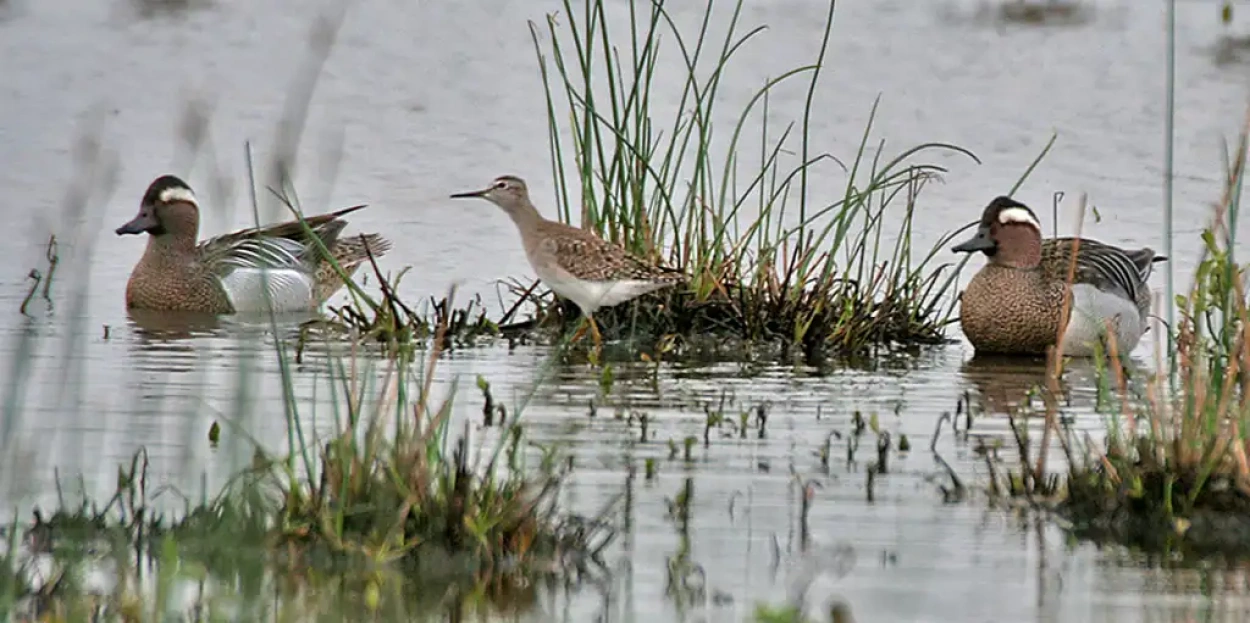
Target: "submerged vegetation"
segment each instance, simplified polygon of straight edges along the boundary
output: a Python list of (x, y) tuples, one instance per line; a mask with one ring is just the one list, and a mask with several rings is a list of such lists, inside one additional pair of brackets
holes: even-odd
[[(501, 430), (484, 463), (471, 461), (468, 430), (454, 442), (449, 421), (454, 393), (438, 401), (430, 388), (446, 323), (442, 324), (425, 362), (399, 356), (380, 371), (354, 357), (332, 360), (326, 385), (332, 396), (334, 429), (328, 439), (300, 427), (308, 416), (290, 393), (284, 405), (293, 451), (283, 458), (271, 458), (258, 447), (251, 465), (214, 498), (171, 513), (150, 485), (145, 452), (119, 472), (117, 493), (105, 504), (60, 502), (60, 508), (48, 517), (36, 509), (33, 523), (9, 525), (7, 554), (0, 562), (0, 613), (74, 620), (101, 609), (114, 613), (161, 611), (199, 612), (196, 618), (226, 616), (236, 608), (269, 608), (259, 592), (267, 579), (276, 601), (287, 611), (308, 606), (303, 597), (323, 590), (324, 575), (337, 577), (338, 605), (391, 614), (460, 610), (488, 597), (491, 604), (526, 604), (543, 578), (568, 581), (604, 570), (599, 555), (616, 533), (602, 517), (586, 518), (558, 510), (557, 497), (568, 468), (550, 455), (537, 466), (528, 465), (521, 426), (514, 421)], [(111, 591), (84, 592), (82, 575), (93, 568), (111, 569), (115, 579)], [(187, 603), (174, 603), (170, 588), (175, 581), (196, 585), (198, 597)], [(242, 604), (232, 601), (230, 586), (239, 581), (254, 593)], [(157, 586), (151, 594), (145, 578), (149, 564)]]

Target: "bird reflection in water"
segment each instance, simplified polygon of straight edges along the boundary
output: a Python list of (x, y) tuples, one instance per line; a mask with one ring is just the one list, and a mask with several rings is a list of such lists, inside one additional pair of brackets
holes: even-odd
[[(1031, 357), (987, 355), (977, 355), (963, 364), (960, 371), (966, 383), (976, 389), (976, 397), (971, 399), (979, 402), (976, 412), (991, 415), (999, 414), (1004, 415), (1013, 413), (1029, 402), (1036, 389), (1046, 389), (1047, 368), (1045, 357)], [(1060, 387), (1066, 394), (1066, 387), (1061, 376)]]
[(135, 334), (143, 340), (175, 340), (222, 335), (222, 327), (219, 315), (196, 312), (167, 312), (138, 309), (128, 309), (127, 314)]

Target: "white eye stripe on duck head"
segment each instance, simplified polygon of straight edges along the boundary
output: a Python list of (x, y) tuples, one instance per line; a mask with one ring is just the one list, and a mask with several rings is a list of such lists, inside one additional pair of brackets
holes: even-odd
[(180, 201), (198, 205), (194, 194), (189, 188), (174, 186), (165, 189), (161, 191), (158, 197), (159, 201), (163, 203), (168, 203)]
[(1019, 207), (1010, 207), (1000, 211), (998, 215), (998, 222), (1003, 225), (1012, 224), (1024, 224), (1032, 226), (1040, 233), (1041, 227), (1037, 220), (1027, 208)]

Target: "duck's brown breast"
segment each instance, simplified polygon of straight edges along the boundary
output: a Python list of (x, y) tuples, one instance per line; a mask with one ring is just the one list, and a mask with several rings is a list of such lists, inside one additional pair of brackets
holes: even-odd
[(234, 312), (228, 297), (214, 275), (203, 270), (197, 270), (197, 265), (178, 265), (148, 261), (146, 257), (135, 268), (128, 281), (126, 291), (126, 304), (128, 308), (146, 309), (160, 311), (198, 312), (221, 314)]
[(990, 264), (983, 268), (970, 282), (960, 298), (960, 324), (966, 336), (978, 352), (1014, 354), (1044, 354), (1048, 346), (1056, 342), (1062, 312), (1063, 284), (1050, 284), (1038, 270), (1009, 268)]

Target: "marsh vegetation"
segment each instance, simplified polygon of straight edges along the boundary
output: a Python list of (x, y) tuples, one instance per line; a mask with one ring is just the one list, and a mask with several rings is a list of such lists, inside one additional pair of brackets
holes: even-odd
[[(1250, 125), (1247, 125), (1230, 155), (1223, 196), (1213, 203), (1207, 226), (1202, 231), (1202, 249), (1190, 290), (1176, 297), (1177, 326), (1154, 332), (1156, 358), (1154, 365), (1130, 375), (1127, 357), (1110, 344), (1097, 360), (1100, 407), (1106, 422), (1106, 436), (1099, 440), (1070, 429), (1060, 382), (1065, 365), (1061, 352), (1048, 355), (1045, 387), (1037, 387), (1040, 408), (1024, 407), (1011, 415), (1019, 462), (991, 483), (992, 490), (1061, 512), (1073, 533), (1096, 540), (1130, 544), (1147, 550), (1199, 554), (1250, 552), (1250, 466), (1246, 434), (1250, 346), (1245, 268), (1236, 259), (1237, 228)], [(1049, 444), (1060, 444), (1066, 462), (1047, 469)], [(1029, 418), (1044, 420), (1041, 436), (1030, 435)]]
[[(637, 254), (689, 272), (692, 278), (689, 288), (674, 288), (597, 314), (608, 336), (669, 336), (680, 343), (704, 336), (747, 343), (776, 343), (808, 353), (859, 354), (873, 347), (940, 343), (948, 316), (953, 273), (936, 258), (949, 238), (943, 238), (917, 260), (909, 241), (922, 188), (947, 170), (922, 160), (933, 151), (975, 156), (958, 146), (934, 142), (891, 151), (873, 135), (871, 118), (856, 152), (840, 159), (812, 144), (808, 123), (820, 107), (814, 96), (825, 68), (835, 6), (829, 3), (817, 57), (761, 84), (742, 110), (731, 112), (732, 132), (713, 132), (713, 120), (727, 117), (716, 107), (723, 81), (739, 55), (751, 54), (755, 39), (769, 35), (763, 27), (747, 29), (741, 25), (742, 1), (733, 5), (728, 23), (717, 33), (706, 16), (694, 32), (680, 32), (664, 4), (631, 5), (621, 24), (609, 23), (604, 1), (564, 2), (562, 15), (531, 26), (546, 92), (553, 175), (557, 182), (557, 211), (566, 222), (585, 227)], [(776, 89), (802, 87), (807, 93), (801, 109), (778, 111), (770, 98)], [(674, 63), (685, 69), (678, 92), (656, 80), (656, 67)], [(540, 293), (526, 292), (539, 317), (570, 315)], [(808, 178), (844, 178), (844, 190), (833, 196), (819, 196)], [(629, 27), (623, 44), (616, 40), (626, 22)]]
[[(7, 527), (8, 548), (0, 574), (0, 612), (43, 620), (90, 620), (99, 612), (134, 621), (177, 611), (201, 621), (227, 616), (289, 616), (311, 606), (311, 612), (357, 610), (389, 616), (533, 603), (535, 587), (551, 581), (576, 582), (604, 571), (601, 553), (614, 539), (611, 506), (592, 518), (568, 513), (558, 507), (560, 488), (570, 468), (553, 449), (533, 458), (520, 423), (506, 423), (485, 455), (469, 445), (469, 427), (456, 431), (449, 420), (454, 394), (440, 399), (430, 390), (447, 324), (438, 326), (430, 351), (420, 360), (402, 354), (381, 364), (351, 355), (331, 359), (326, 384), (334, 432), (326, 437), (300, 427), (306, 405), (290, 393), (283, 405), (292, 451), (281, 457), (255, 446), (252, 464), (215, 495), (197, 502), (161, 504), (159, 499), (182, 494), (152, 485), (145, 451), (119, 469), (116, 493), (106, 502), (63, 497), (51, 514), (35, 509), (31, 522), (15, 521)], [(104, 569), (115, 577), (111, 592), (86, 591), (83, 576)], [(318, 594), (330, 585), (337, 599), (306, 603), (304, 596)], [(245, 595), (232, 595), (228, 587), (239, 581), (247, 586)], [(195, 586), (195, 598), (188, 599), (174, 584)], [(210, 441), (222, 435), (215, 423)]]
[[(113, 495), (97, 500), (59, 474), (56, 506), (24, 507), (6, 522), (0, 570), (0, 613), (22, 621), (292, 619), (462, 620), (474, 615), (555, 616), (546, 596), (562, 591), (602, 592), (606, 614), (634, 581), (649, 582), (679, 616), (742, 614), (757, 621), (850, 620), (850, 599), (805, 599), (816, 578), (842, 579), (859, 563), (886, 578), (883, 601), (897, 606), (898, 564), (956, 555), (897, 536), (947, 522), (951, 512), (982, 513), (985, 490), (1029, 509), (1057, 510), (1075, 535), (1150, 549), (1230, 552), (1250, 544), (1250, 480), (1245, 433), (1248, 302), (1235, 250), (1246, 136), (1224, 177), (1228, 187), (1205, 232), (1193, 289), (1175, 301), (1180, 322), (1152, 333), (1166, 355), (1150, 377), (1121, 364), (1129, 354), (1109, 351), (1094, 365), (1105, 435), (1074, 423), (1084, 415), (1063, 386), (1070, 361), (1052, 357), (1042, 382), (1027, 392), (1042, 402), (1012, 414), (972, 413), (972, 399), (945, 374), (922, 376), (949, 340), (960, 267), (947, 251), (961, 224), (923, 218), (934, 186), (954, 163), (979, 163), (970, 150), (936, 140), (897, 148), (879, 137), (877, 99), (850, 153), (831, 153), (814, 130), (833, 67), (834, 3), (822, 4), (814, 57), (754, 86), (740, 109), (726, 93), (738, 64), (778, 31), (747, 25), (751, 10), (742, 0), (676, 16), (673, 4), (565, 0), (529, 29), (544, 108), (556, 214), (651, 261), (687, 272), (690, 284), (595, 313), (620, 356), (598, 367), (569, 363), (563, 340), (581, 319), (578, 310), (539, 283), (490, 267), (506, 285), (498, 309), (479, 296), (418, 292), (409, 268), (370, 260), (349, 284), (346, 300), (297, 328), (267, 318), (261, 356), (277, 371), (281, 401), (257, 401), (242, 382), (211, 426), (187, 431), (187, 448), (243, 442), (251, 460), (221, 487), (194, 494), (172, 488), (143, 448), (119, 468)], [(23, 317), (34, 316), (67, 274), (53, 237), (20, 306)], [(717, 573), (747, 568), (739, 589), (796, 561), (799, 572), (785, 594), (742, 596)], [(281, 150), (271, 165), (276, 183), (252, 194), (277, 200), (284, 216), (306, 212), (293, 190), (290, 153)], [(303, 124), (320, 64), (296, 81), (280, 137)], [(9, 400), (17, 402), (34, 345), (15, 347)], [(1011, 188), (986, 190), (986, 197), (1017, 192), (1054, 144), (1053, 136)], [(502, 363), (483, 374), (472, 365), (494, 343)], [(282, 443), (263, 444), (254, 431), (278, 421)], [(332, 37), (314, 37), (314, 61), (329, 55)], [(34, 324), (23, 326), (23, 341), (42, 335)], [(579, 498), (567, 490), (586, 471)], [(775, 351), (806, 355), (802, 366)], [(988, 478), (962, 468), (985, 464)], [(969, 568), (985, 567), (974, 547)], [(518, 351), (540, 362), (527, 369)]]

